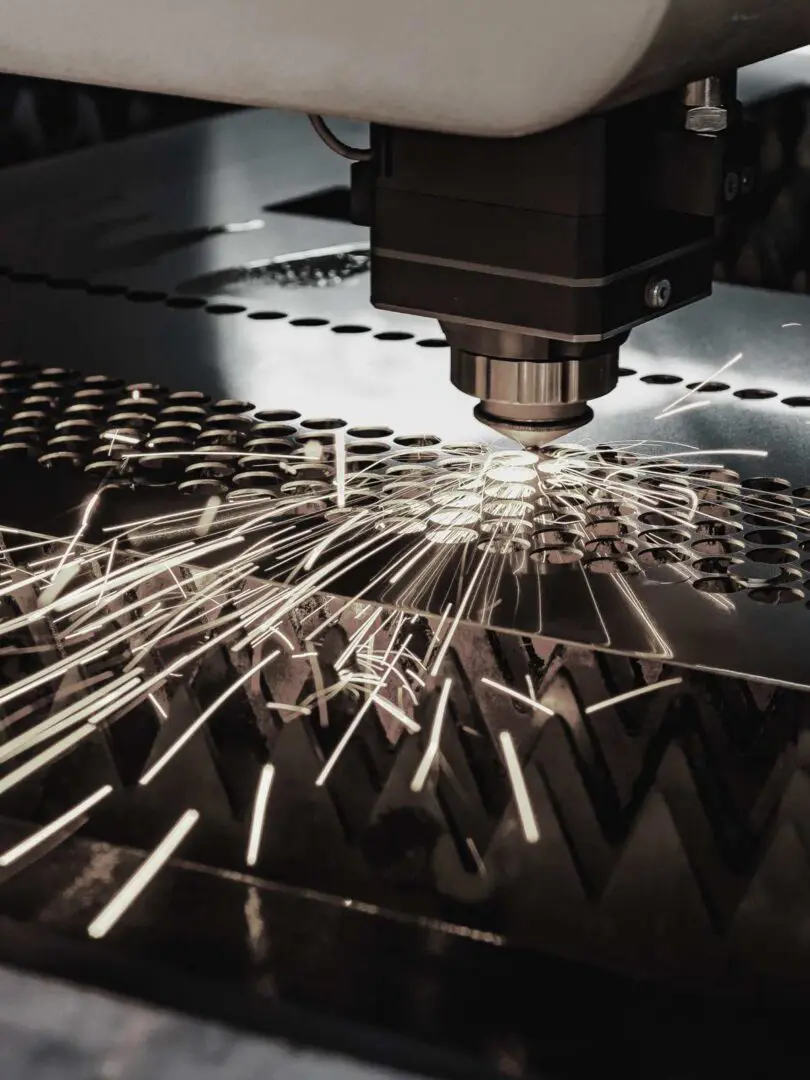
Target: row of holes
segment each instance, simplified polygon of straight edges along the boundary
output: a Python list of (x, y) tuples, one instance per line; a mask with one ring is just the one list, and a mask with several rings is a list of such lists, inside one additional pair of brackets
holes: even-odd
[[(211, 302), (199, 297), (171, 295), (159, 290), (130, 289), (122, 285), (100, 283), (96, 284), (80, 278), (57, 278), (34, 272), (18, 272), (0, 268), (0, 273), (17, 283), (42, 284), (52, 289), (83, 291), (92, 296), (119, 297), (134, 303), (161, 303), (172, 309), (193, 310), (203, 309), (209, 314), (221, 316), (227, 315), (246, 314), (248, 318), (259, 321), (276, 321), (289, 318), (286, 312), (271, 310), (249, 311), (244, 305), (224, 302)], [(334, 334), (358, 334), (371, 333), (371, 327), (360, 324), (337, 324), (330, 327)], [(330, 326), (328, 319), (312, 317), (301, 317), (289, 319), (290, 325), (305, 328)], [(400, 341), (413, 340), (416, 335), (403, 331), (382, 331), (373, 336), (379, 341)], [(448, 346), (444, 338), (426, 338), (415, 341), (418, 346), (428, 348), (443, 348)]]
[[(761, 388), (745, 388), (734, 392), (734, 396), (743, 400), (768, 400), (778, 397), (777, 391)], [(686, 389), (703, 393), (715, 393), (727, 391), (731, 389), (729, 384), (717, 381), (708, 381), (704, 383), (696, 382), (687, 384)], [(675, 385), (683, 382), (683, 378), (679, 376), (661, 373), (655, 373), (649, 375), (641, 376), (641, 381), (650, 385)], [(810, 407), (810, 396), (792, 396), (782, 399), (782, 403), (792, 407)], [(637, 372), (633, 369), (623, 367), (618, 371), (621, 377), (635, 376)]]

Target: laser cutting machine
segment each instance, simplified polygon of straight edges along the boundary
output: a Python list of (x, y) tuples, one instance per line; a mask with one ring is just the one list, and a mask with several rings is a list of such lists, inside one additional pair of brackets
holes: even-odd
[(352, 168), (353, 213), (371, 228), (371, 292), (375, 306), (438, 318), (452, 347), (451, 378), (456, 387), (478, 399), (478, 419), (526, 444), (541, 445), (588, 422), (589, 402), (617, 386), (619, 349), (633, 327), (710, 294), (716, 218), (736, 211), (757, 188), (751, 136), (736, 104), (735, 69), (810, 42), (810, 10), (803, 0), (508, 0), (495, 6), (486, 0), (417, 0), (407, 4), (362, 0), (335, 5), (321, 1), (239, 0), (168, 6), (154, 0), (131, 6), (87, 0), (66, 7), (56, 0), (32, 0), (5, 13), (0, 65), (13, 71), (372, 120), (370, 148), (336, 147), (355, 162)]
[[(720, 385), (732, 416), (719, 444), (750, 447), (763, 423), (776, 432), (766, 475), (746, 482), (712, 464), (693, 531), (683, 533), (649, 509), (628, 534), (620, 501), (603, 501), (579, 545), (614, 572), (631, 546), (649, 559), (636, 577), (563, 568), (539, 562), (544, 605), (501, 603), (458, 636), (456, 712), (442, 748), (450, 765), (433, 802), (411, 799), (409, 750), (362, 731), (328, 786), (313, 784), (324, 747), (300, 724), (278, 724), (272, 735), (277, 777), (264, 862), (245, 874), (241, 846), (251, 772), (269, 745), (266, 727), (256, 739), (247, 695), (196, 741), (164, 784), (138, 790), (138, 772), (167, 730), (149, 710), (94, 757), (61, 760), (41, 790), (0, 808), (3, 849), (110, 778), (111, 808), (44, 858), (0, 875), (0, 956), (6, 960), (421, 1073), (533, 1075), (542, 1062), (555, 1071), (573, 1046), (590, 1068), (639, 1044), (658, 1076), (717, 1075), (703, 1049), (704, 1027), (675, 991), (665, 1000), (633, 977), (717, 985), (808, 989), (808, 869), (806, 592), (810, 571), (801, 524), (810, 496), (801, 448), (804, 368), (807, 299), (723, 289), (719, 305), (674, 316), (656, 354), (621, 371), (618, 352), (633, 328), (710, 294), (717, 222), (746, 208), (759, 186), (756, 135), (737, 103), (736, 68), (810, 43), (810, 6), (803, 0), (386, 0), (199, 0), (193, 3), (26, 0), (4, 12), (0, 69), (285, 109), (311, 115), (315, 131), (257, 111), (0, 175), (0, 365), (16, 401), (0, 418), (0, 462), (27, 455), (40, 463), (28, 526), (48, 532), (50, 503), (75, 505), (111, 466), (91, 410), (124, 415), (171, 446), (241, 443), (247, 426), (266, 422), (276, 440), (326, 437), (277, 406), (345, 410), (357, 385), (371, 388), (367, 427), (347, 412), (349, 451), (428, 460), (439, 437), (408, 434), (416, 421), (452, 436), (443, 357), (426, 317), (442, 324), (455, 388), (479, 400), (475, 415), (500, 433), (537, 447), (589, 422), (589, 402), (623, 385), (593, 427), (608, 441), (630, 434), (716, 448), (693, 411), (682, 426), (654, 428), (650, 418), (728, 359), (729, 324), (760, 358), (793, 350), (776, 377)], [(82, 953), (89, 917), (189, 800), (202, 807), (206, 830), (111, 940)], [(773, 1034), (755, 1005), (712, 1013), (719, 1062), (744, 1077), (753, 1044), (770, 1064)], [(488, 728), (513, 729), (544, 835), (532, 849), (521, 842)], [(316, 136), (351, 162), (351, 215), (372, 237), (347, 223), (281, 216), (342, 175)], [(90, 1003), (117, 1044), (96, 1071), (130, 1072), (124, 1055), (167, 1022)], [(231, 671), (226, 653), (183, 683), (165, 704), (172, 724), (197, 717)], [(345, 276), (333, 290), (253, 286), (254, 268), (291, 275), (302, 247), (307, 275), (331, 258)], [(550, 687), (561, 715), (542, 729), (490, 685)], [(594, 706), (672, 670), (684, 672), (684, 684), (620, 715)], [(179, 472), (184, 494), (215, 491), (227, 466), (194, 459)], [(22, 983), (20, 1011), (59, 1002), (60, 990)], [(26, 509), (26, 474), (7, 468), (6, 511)], [(274, 137), (290, 182), (260, 184)], [(705, 346), (715, 321), (726, 321), (697, 363), (680, 334)], [(643, 576), (646, 623), (626, 604)], [(667, 635), (671, 652), (653, 654), (649, 619)], [(802, 1008), (783, 1054), (804, 1041)], [(379, 324), (365, 308), (367, 274), (369, 268)], [(276, 696), (297, 701), (296, 671)], [(366, 134), (325, 117), (370, 121)], [(414, 399), (401, 431), (397, 398)], [(586, 978), (582, 964), (621, 974)]]

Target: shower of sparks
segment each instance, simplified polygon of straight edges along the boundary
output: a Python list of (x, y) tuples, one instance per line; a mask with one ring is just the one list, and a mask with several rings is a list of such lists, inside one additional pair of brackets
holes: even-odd
[(517, 809), (525, 839), (529, 843), (537, 843), (540, 838), (540, 833), (531, 803), (524, 776), (520, 764), (512, 735), (507, 731), (501, 731), (499, 737), (500, 742)]
[(449, 695), (453, 680), (448, 677), (442, 685), (426, 747), (422, 758), (417, 768), (411, 783), (411, 790), (416, 793), (421, 792), (437, 756), (439, 749), (442, 727), (447, 707)]
[[(352, 716), (314, 782), (323, 786), (368, 714), (392, 745), (419, 732), (425, 701), (437, 700), (429, 732), (410, 788), (422, 792), (439, 756), (452, 681), (445, 677), (462, 624), (491, 621), (504, 587), (542, 599), (542, 574), (559, 570), (586, 587), (592, 615), (610, 641), (591, 570), (597, 563), (626, 565), (643, 582), (643, 555), (625, 534), (636, 525), (650, 551), (674, 554), (667, 581), (697, 582), (692, 541), (696, 536), (722, 544), (724, 500), (779, 526), (780, 500), (766, 491), (747, 490), (719, 463), (729, 456), (765, 458), (757, 449), (702, 450), (666, 442), (628, 442), (601, 450), (572, 444), (537, 452), (470, 446), (423, 452), (420, 443), (393, 446), (376, 458), (347, 452), (343, 429), (319, 436), (290, 452), (215, 448), (181, 451), (171, 456), (258, 470), (274, 467), (283, 477), (272, 490), (236, 489), (196, 505), (176, 503), (165, 513), (106, 524), (103, 490), (87, 500), (74, 533), (59, 539), (8, 527), (1, 530), (0, 598), (9, 600), (0, 628), (3, 651), (20, 650), (13, 635), (44, 630), (56, 640), (40, 669), (0, 688), (0, 707), (12, 706), (0, 723), (10, 733), (0, 747), (0, 795), (50, 765), (148, 702), (162, 723), (173, 714), (173, 700), (206, 657), (222, 650), (238, 673), (145, 770), (139, 784), (148, 785), (240, 690), (259, 699), (266, 728), (300, 724), (327, 729), (337, 713)], [(198, 820), (190, 810), (90, 927), (91, 937), (104, 935)], [(633, 580), (615, 572), (607, 586), (659, 657), (673, 655)], [(530, 844), (541, 838), (510, 733), (498, 736), (523, 832)], [(0, 857), (0, 865), (36, 849), (110, 793), (104, 788)], [(259, 775), (245, 857), (248, 867), (257, 861), (275, 766), (268, 763)], [(527, 676), (520, 689), (485, 677), (479, 682), (546, 719), (557, 714), (541, 701), (546, 683)], [(670, 679), (586, 707), (589, 714), (682, 681)], [(705, 382), (666, 407), (657, 419), (708, 406), (708, 401), (687, 401)], [(166, 453), (131, 449), (118, 458), (123, 473)], [(735, 603), (725, 595), (701, 594), (700, 602), (733, 613)], [(478, 739), (482, 735), (460, 715), (452, 719)], [(301, 690), (268, 689), (276, 678)]]
[(676, 677), (638, 688), (629, 691), (590, 705), (585, 708), (585, 713), (589, 715), (628, 701), (672, 686), (679, 685), (683, 681), (681, 677)]
[(268, 801), (274, 776), (274, 766), (268, 762), (262, 768), (257, 785), (252, 814), (246, 856), (246, 865), (253, 868), (258, 860)]
[(99, 939), (104, 937), (126, 912), (174, 853), (199, 819), (199, 814), (194, 808), (185, 812), (143, 863), (124, 884), (90, 924), (87, 931), (90, 938)]
[(59, 817), (4, 853), (0, 857), (0, 867), (4, 868), (17, 861), (71, 824), (78, 819), (82, 817), (93, 807), (112, 792), (113, 788), (109, 785), (105, 785)]

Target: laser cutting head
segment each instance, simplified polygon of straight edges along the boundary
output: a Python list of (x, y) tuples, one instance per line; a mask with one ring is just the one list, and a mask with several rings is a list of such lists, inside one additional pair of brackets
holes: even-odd
[[(618, 379), (618, 343), (583, 350), (545, 339), (520, 335), (494, 335), (473, 327), (460, 327), (447, 324), (444, 328), (452, 347), (451, 362), (451, 381), (461, 391), (480, 400), (473, 413), (479, 421), (526, 447), (540, 447), (557, 440), (589, 422), (593, 414), (588, 402), (607, 394), (616, 386)], [(484, 350), (499, 345), (498, 356), (484, 351), (469, 351), (477, 344)], [(524, 355), (502, 355), (508, 352)]]

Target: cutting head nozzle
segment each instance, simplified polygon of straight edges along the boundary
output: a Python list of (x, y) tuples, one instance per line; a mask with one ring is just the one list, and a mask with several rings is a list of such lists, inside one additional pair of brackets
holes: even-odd
[(504, 407), (500, 402), (481, 401), (474, 409), (474, 415), (480, 421), (501, 434), (512, 439), (528, 449), (538, 449), (558, 440), (588, 423), (593, 417), (592, 410), (582, 402), (572, 406), (554, 406), (536, 410)]

